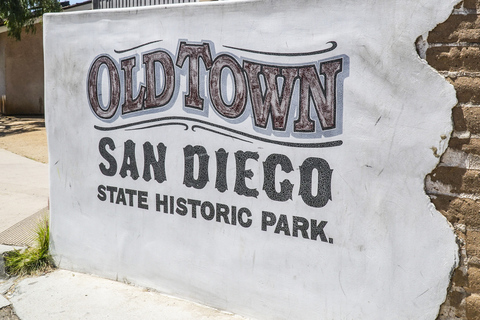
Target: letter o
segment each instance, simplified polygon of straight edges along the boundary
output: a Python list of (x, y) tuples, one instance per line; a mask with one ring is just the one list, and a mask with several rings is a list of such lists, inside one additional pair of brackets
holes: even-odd
[[(247, 90), (246, 81), (243, 75), (241, 67), (235, 59), (227, 55), (223, 54), (218, 56), (214, 61), (210, 71), (209, 84), (210, 95), (212, 104), (217, 111), (223, 116), (229, 118), (237, 118), (242, 114), (245, 108), (247, 99)], [(221, 73), (224, 68), (229, 68), (234, 78), (235, 88), (235, 92), (233, 102), (229, 105), (224, 102), (221, 93)]]
[[(311, 157), (306, 159), (300, 167), (300, 187), (299, 194), (306, 205), (317, 208), (324, 207), (331, 198), (331, 187), (332, 171), (327, 161), (321, 158), (315, 158)], [(318, 170), (318, 181), (316, 181), (318, 188), (316, 196), (312, 194), (312, 180), (313, 170)]]
[[(215, 208), (213, 204), (210, 202), (206, 201), (201, 204), (201, 213), (202, 217), (206, 220), (212, 220), (215, 216)], [(209, 213), (208, 214), (206, 208), (208, 208)]]
[[(118, 108), (120, 100), (120, 80), (118, 71), (114, 63), (110, 57), (104, 55), (97, 58), (91, 66), (88, 77), (88, 96), (91, 108), (98, 117), (105, 119), (111, 118), (116, 112)], [(103, 109), (100, 105), (98, 97), (98, 76), (100, 68), (104, 64), (108, 69), (110, 84), (110, 99), (107, 108)]]

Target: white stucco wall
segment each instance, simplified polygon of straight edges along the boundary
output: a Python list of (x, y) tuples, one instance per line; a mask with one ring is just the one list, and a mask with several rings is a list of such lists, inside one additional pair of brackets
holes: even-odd
[[(60, 267), (129, 281), (220, 308), (261, 319), (434, 319), (445, 296), (451, 270), (456, 264), (457, 248), (452, 230), (443, 216), (436, 211), (424, 192), (424, 177), (439, 162), (432, 150), (444, 151), (451, 128), (450, 110), (455, 103), (454, 89), (416, 55), (414, 40), (448, 17), (455, 1), (413, 0), (361, 1), (276, 1), (210, 3), (47, 15), (44, 22), (46, 88), (45, 99), (50, 164), (52, 249)], [(264, 129), (254, 116), (255, 77), (248, 75), (248, 64), (252, 75), (262, 68), (264, 75), (257, 77), (264, 94), (267, 70), (278, 75), (276, 85), (282, 89), (291, 82), (293, 90), (290, 102), (277, 108), (287, 121), (274, 129), (270, 115)], [(150, 144), (156, 161), (164, 154), (157, 179), (144, 174), (144, 151)], [(301, 103), (301, 85), (310, 83), (307, 71), (319, 74), (317, 89), (304, 87), (307, 99), (316, 94), (320, 111)], [(174, 79), (162, 77), (166, 68), (159, 68), (148, 78), (148, 59), (171, 60)], [(172, 88), (171, 98), (151, 107), (153, 82), (156, 96), (168, 97), (164, 84)], [(196, 87), (204, 103), (188, 101)], [(229, 81), (228, 69), (237, 68), (237, 82)], [(143, 103), (134, 103), (143, 85), (146, 90)], [(208, 155), (208, 169), (198, 172), (198, 168)], [(199, 80), (189, 83), (196, 71), (198, 62)], [(216, 97), (217, 74), (221, 93)], [(308, 117), (316, 124), (308, 129)], [(288, 72), (296, 77), (288, 83)], [(266, 98), (257, 99), (257, 108)], [(328, 74), (327, 67), (338, 69)], [(282, 106), (290, 109), (282, 114)]]

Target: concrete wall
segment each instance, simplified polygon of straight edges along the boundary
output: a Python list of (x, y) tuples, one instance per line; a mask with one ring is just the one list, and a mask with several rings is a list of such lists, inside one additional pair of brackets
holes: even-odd
[(451, 110), (456, 104), (454, 87), (418, 57), (414, 44), (417, 38), (448, 18), (456, 1), (418, 0), (271, 1), (222, 2), (51, 15), (45, 17), (46, 120), (50, 162), (52, 251), (60, 267), (92, 273), (145, 286), (259, 319), (435, 319), (446, 295), (452, 269), (458, 264), (458, 249), (451, 224), (433, 206), (424, 189), (425, 176), (437, 166), (452, 131)]
[(480, 2), (476, 0), (465, 0), (460, 3), (449, 18), (430, 32), (427, 37), (428, 44), (426, 54), (427, 62), (440, 72), (456, 89), (458, 103), (452, 111), (454, 129), (445, 154), (442, 157), (439, 166), (427, 177), (426, 184), (427, 191), (436, 207), (444, 214), (455, 228), (461, 255), (460, 265), (453, 275), (447, 301), (442, 307), (439, 320), (456, 319), (480, 320), (480, 123), (480, 38), (480, 17), (479, 12)]
[(37, 24), (37, 30), (35, 34), (22, 34), (22, 41), (17, 41), (8, 37), (5, 52), (5, 75), (6, 99), (5, 114), (44, 114), (44, 78), (43, 55), (43, 32), (41, 24)]

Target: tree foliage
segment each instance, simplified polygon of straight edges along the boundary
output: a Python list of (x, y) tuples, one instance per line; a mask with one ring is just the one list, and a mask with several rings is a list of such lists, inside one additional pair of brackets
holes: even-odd
[(8, 35), (18, 40), (21, 40), (22, 29), (23, 30), (28, 33), (35, 33), (35, 23), (37, 18), (41, 17), (44, 13), (61, 11), (61, 4), (56, 0), (0, 0), (0, 18), (6, 24), (8, 31)]

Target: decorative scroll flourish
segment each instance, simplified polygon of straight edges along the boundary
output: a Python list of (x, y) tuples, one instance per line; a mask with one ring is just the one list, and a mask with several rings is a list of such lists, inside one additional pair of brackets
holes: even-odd
[[(343, 144), (343, 140), (338, 140), (319, 143), (302, 143), (279, 141), (269, 139), (245, 133), (240, 131), (216, 124), (210, 123), (206, 121), (188, 117), (174, 116), (164, 117), (134, 122), (122, 125), (108, 127), (94, 126), (95, 129), (101, 131), (113, 131), (123, 129), (130, 130), (128, 131), (148, 129), (155, 127), (170, 125), (184, 125), (187, 131), (189, 127), (186, 123), (178, 122), (158, 123), (146, 126), (135, 128), (130, 128), (133, 127), (157, 122), (172, 121), (187, 121), (199, 123), (208, 126), (216, 128), (247, 138), (267, 143), (291, 147), (302, 148), (322, 148), (339, 146)], [(194, 124), (191, 129), (194, 131), (198, 128), (217, 134), (226, 136), (250, 143), (254, 142), (247, 140), (215, 130)]]
[[(183, 130), (187, 131), (189, 129), (189, 125), (185, 123), (179, 122), (173, 122), (169, 123), (164, 123), (147, 126), (148, 127), (136, 128), (126, 129), (126, 131), (134, 131), (143, 129), (147, 129), (155, 127), (160, 127), (164, 126), (177, 125), (183, 126), (186, 128)], [(193, 128), (192, 129), (194, 132)], [(96, 129), (98, 129), (97, 127)]]
[(114, 52), (118, 54), (126, 52), (151, 44), (163, 41), (164, 40), (154, 40), (156, 41), (151, 41), (128, 49), (122, 50), (114, 50)]
[(201, 126), (197, 125), (193, 125), (195, 126), (192, 126), (192, 131), (196, 132), (195, 131), (195, 129), (199, 128), (210, 132), (225, 136), (235, 139), (243, 141), (248, 143), (252, 143), (254, 142), (250, 141), (224, 133), (211, 129)]
[(337, 43), (334, 41), (330, 41), (326, 43), (331, 45), (331, 47), (329, 48), (316, 51), (299, 53), (289, 53), (267, 52), (248, 49), (229, 46), (224, 45), (223, 47), (236, 50), (253, 53), (266, 55), (281, 56), (305, 56), (316, 55), (326, 53), (332, 51), (337, 47)]

